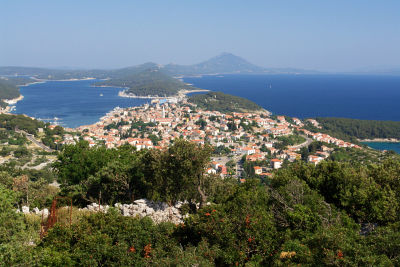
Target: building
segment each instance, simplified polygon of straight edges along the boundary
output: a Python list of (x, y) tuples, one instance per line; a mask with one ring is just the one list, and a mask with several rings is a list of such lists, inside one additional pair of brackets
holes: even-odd
[(276, 169), (278, 169), (282, 167), (282, 161), (278, 159), (272, 159), (271, 162), (271, 168)]

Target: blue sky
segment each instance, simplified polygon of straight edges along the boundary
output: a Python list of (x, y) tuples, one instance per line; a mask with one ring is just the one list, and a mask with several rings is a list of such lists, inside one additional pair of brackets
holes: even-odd
[(230, 52), (240, 56), (255, 64), (266, 67), (292, 67), (331, 71), (343, 71), (366, 68), (400, 66), (400, 0), (373, 1), (359, 0), (337, 0), (333, 1), (317, 0), (236, 1), (212, 0), (184, 0), (180, 1), (168, 0), (155, 1), (151, 0), (130, 1), (114, 0), (34, 0), (2, 0), (0, 4), (0, 66), (10, 65), (52, 67), (60, 66), (110, 68), (129, 66), (151, 61), (163, 64), (171, 63), (188, 64), (197, 63), (223, 52)]

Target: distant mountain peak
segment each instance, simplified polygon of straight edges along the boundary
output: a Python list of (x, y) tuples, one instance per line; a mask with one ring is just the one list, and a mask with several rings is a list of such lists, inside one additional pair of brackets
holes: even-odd
[(217, 57), (223, 57), (230, 56), (237, 57), (237, 56), (229, 52), (223, 52), (216, 56)]

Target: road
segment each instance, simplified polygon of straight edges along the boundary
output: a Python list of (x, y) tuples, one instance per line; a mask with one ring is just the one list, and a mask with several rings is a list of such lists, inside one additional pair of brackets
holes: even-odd
[(15, 131), (18, 133), (21, 133), (25, 135), (28, 140), (29, 140), (47, 152), (53, 152), (56, 151), (46, 146), (42, 143), (35, 139), (33, 135), (25, 132), (25, 131), (16, 129)]
[(303, 147), (308, 147), (313, 141), (314, 140), (304, 135), (300, 135), (306, 139), (306, 141), (302, 143), (297, 145), (291, 146), (288, 148), (292, 148), (299, 149)]

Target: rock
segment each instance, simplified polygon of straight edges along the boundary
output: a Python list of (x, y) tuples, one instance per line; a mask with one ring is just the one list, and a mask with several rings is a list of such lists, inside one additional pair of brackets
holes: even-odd
[(145, 211), (147, 215), (152, 214), (155, 212), (153, 208), (149, 207), (147, 207)]
[(145, 199), (138, 199), (140, 200), (135, 200), (134, 203), (139, 204), (146, 204), (147, 200)]
[(29, 214), (29, 207), (27, 206), (22, 206), (22, 213), (27, 214)]
[(42, 213), (44, 218), (48, 217), (49, 213), (48, 209), (46, 208), (42, 210), (41, 213)]

